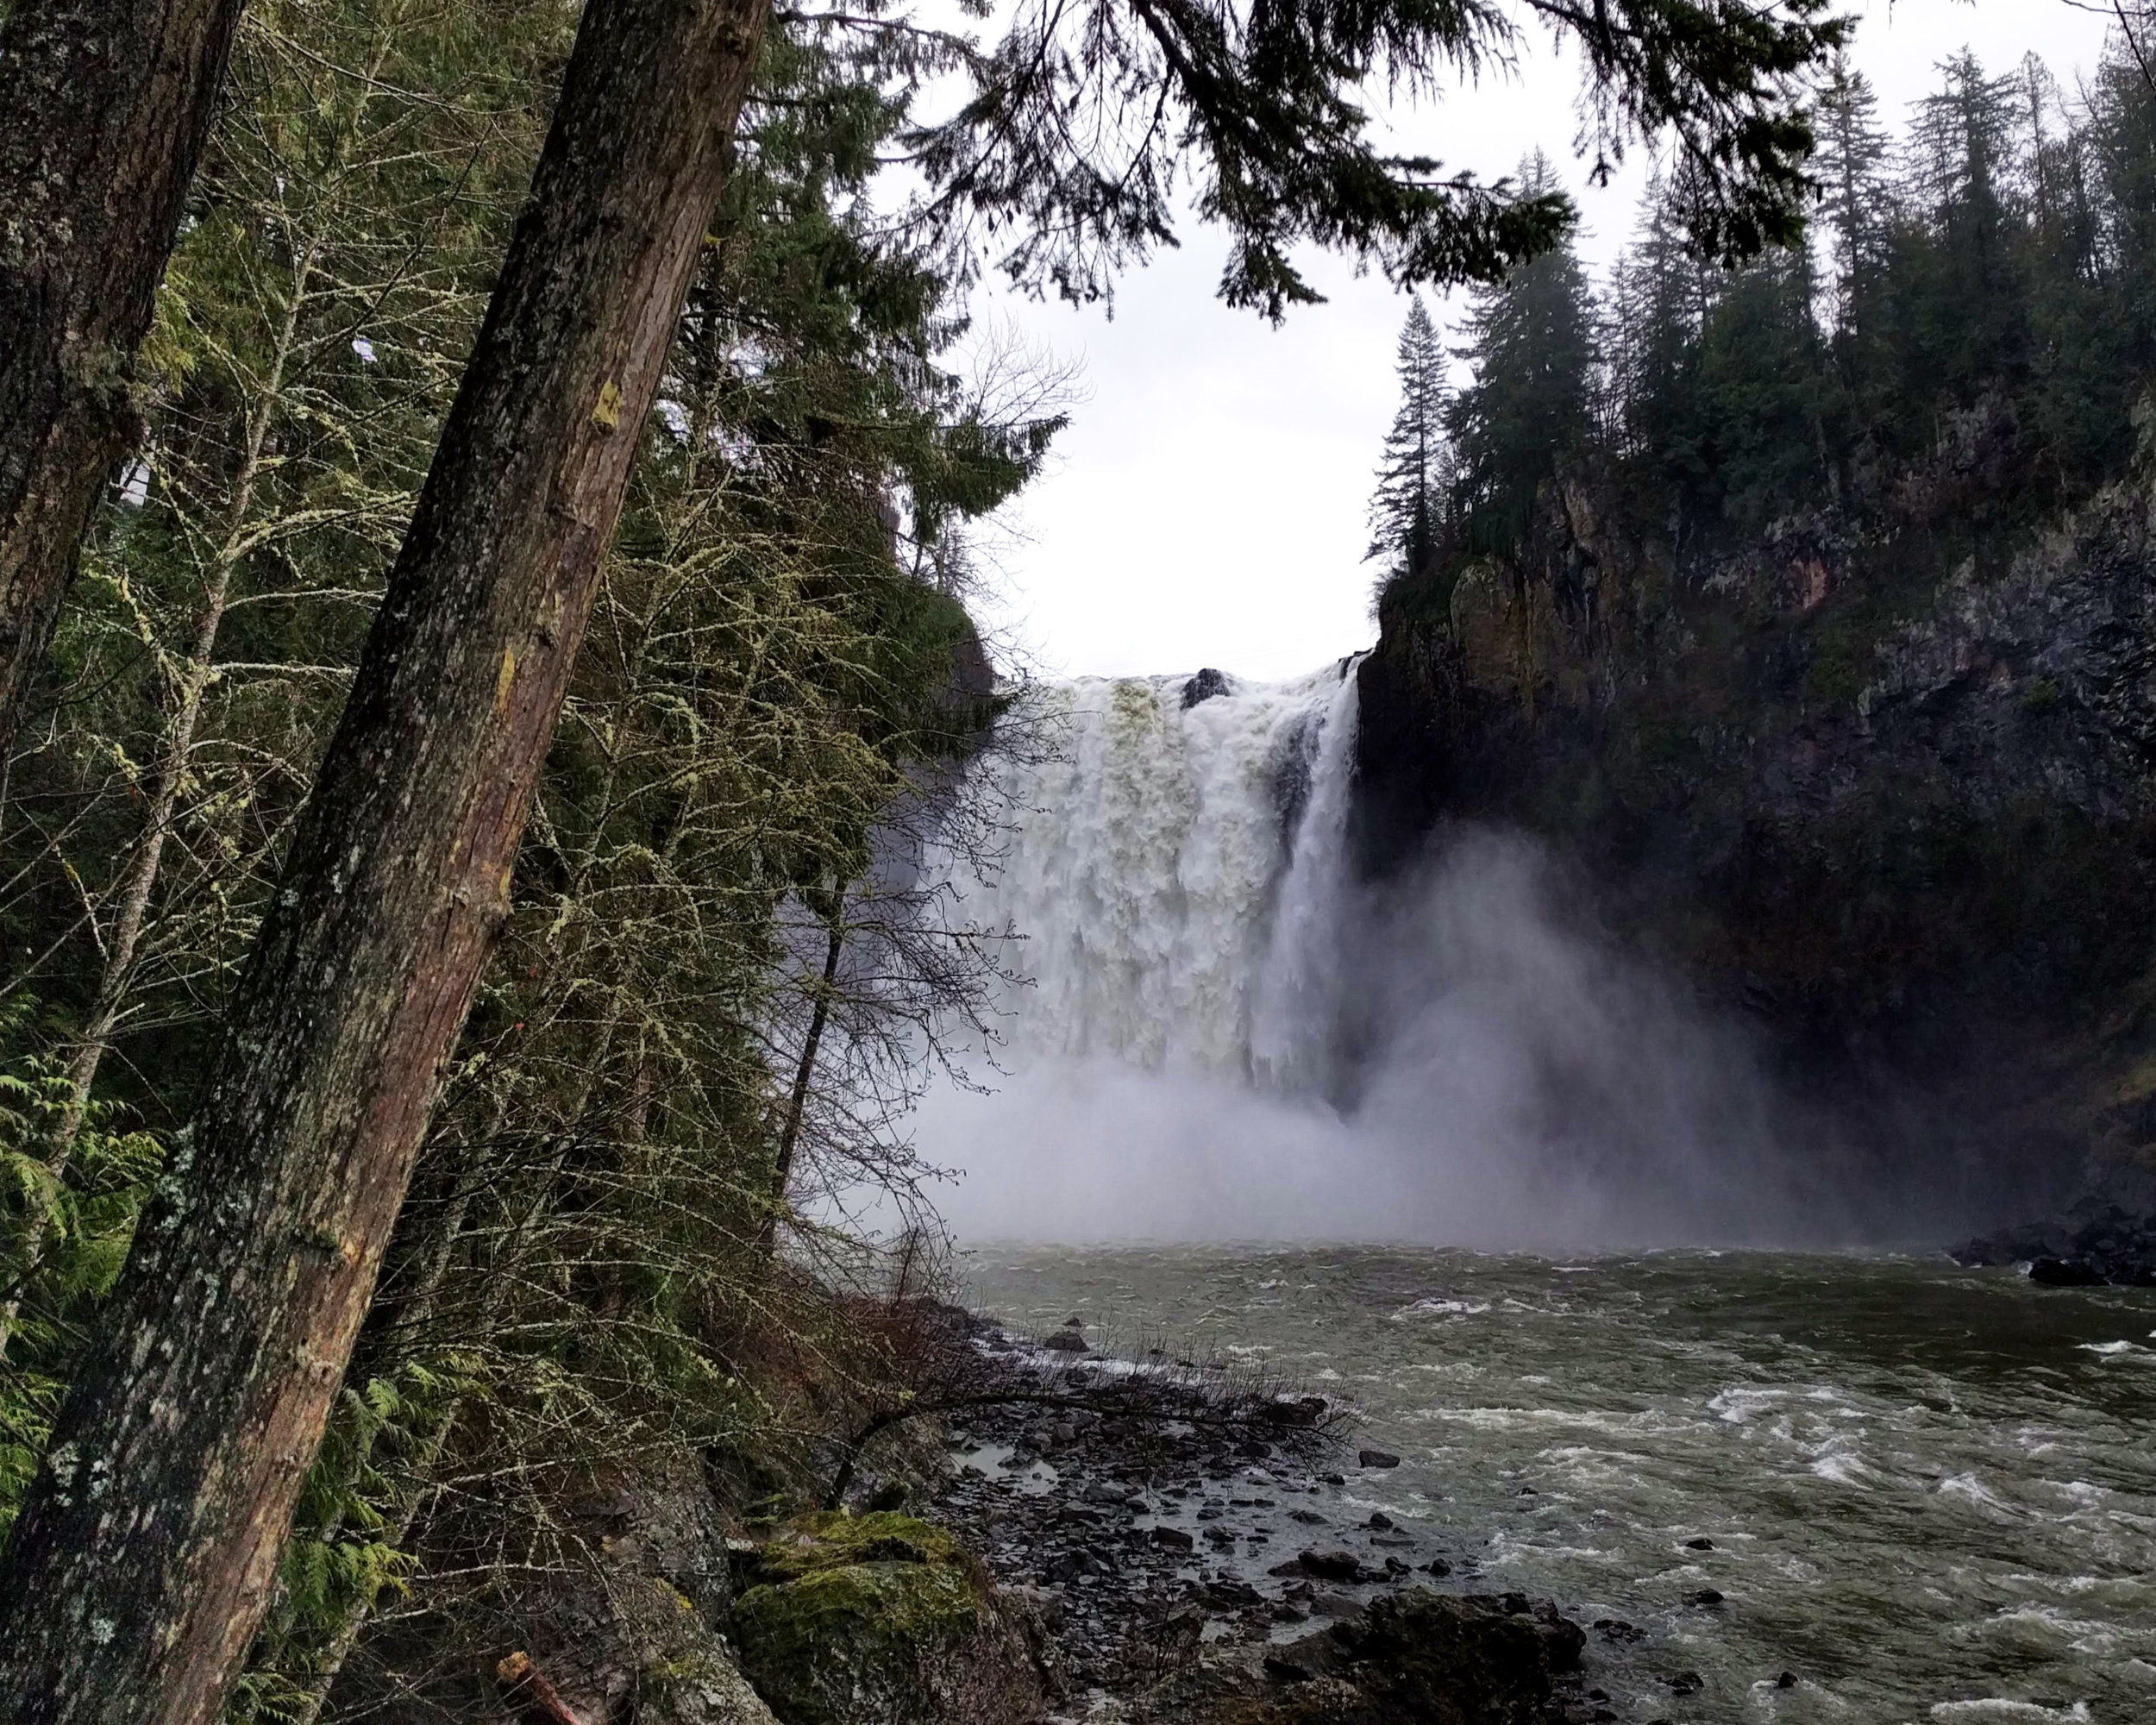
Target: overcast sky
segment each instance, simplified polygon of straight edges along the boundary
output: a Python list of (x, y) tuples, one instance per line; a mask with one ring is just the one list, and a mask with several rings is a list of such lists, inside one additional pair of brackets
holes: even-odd
[[(1391, 365), (1406, 301), (1382, 282), (1320, 257), (1309, 272), (1330, 303), (1293, 311), (1282, 329), (1222, 306), (1213, 295), (1224, 252), (1218, 233), (1190, 227), (1181, 247), (1121, 281), (1112, 313), (984, 295), (981, 317), (1079, 367), (1080, 400), (1052, 470), (1012, 511), (1011, 531), (990, 548), (998, 571), (983, 609), (1006, 643), (1044, 674), (1176, 673), (1209, 665), (1258, 679), (1290, 676), (1370, 643), (1364, 505), (1394, 403)], [(2037, 50), (2064, 82), (2093, 65), (2104, 39), (2102, 19), (2060, 0), (1865, 0), (1854, 59), (1871, 78), (1890, 120), (1933, 86), (1935, 63), (1967, 45), (1998, 71)], [(1403, 142), (1487, 176), (1508, 172), (1538, 143), (1570, 174), (1586, 223), (1583, 248), (1599, 270), (1625, 242), (1646, 169), (1637, 159), (1609, 189), (1589, 189), (1572, 154), (1573, 70), (1543, 50), (1510, 83), (1466, 92), (1401, 121)], [(1444, 324), (1459, 307), (1432, 305)]]

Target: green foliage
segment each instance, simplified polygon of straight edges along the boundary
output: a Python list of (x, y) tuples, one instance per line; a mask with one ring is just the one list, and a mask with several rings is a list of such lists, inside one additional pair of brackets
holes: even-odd
[(1400, 339), (1396, 370), (1401, 400), (1387, 437), (1369, 514), (1373, 538), (1365, 559), (1385, 559), (1387, 579), (1413, 574), (1427, 568), (1436, 556), (1450, 489), (1445, 431), (1446, 360), (1435, 328), (1419, 297), (1413, 300)]
[(60, 1061), (23, 1048), (34, 1009), (26, 996), (0, 1008), (0, 1046), (9, 1053), (0, 1070), (0, 1529), (3, 1534), (33, 1474), (70, 1371), (89, 1333), (97, 1304), (111, 1286), (124, 1260), (140, 1207), (163, 1161), (164, 1145), (148, 1132), (120, 1129), (125, 1111), (110, 1101), (78, 1106), (77, 1088)]
[(1685, 222), (1702, 254), (1734, 260), (1798, 233), (1811, 133), (1802, 104), (1802, 80), (1846, 34), (1823, 0), (1620, 0), (1590, 8), (1528, 0), (1526, 19), (1489, 0), (1393, 0), (1382, 5), (1311, 0), (1231, 11), (1195, 0), (1087, 0), (1083, 5), (1024, 5), (994, 50), (965, 55), (969, 97), (950, 120), (912, 135), (917, 159), (938, 195), (931, 210), (948, 230), (980, 223), (1006, 250), (1000, 263), (1015, 280), (1080, 300), (1100, 298), (1119, 266), (1172, 240), (1177, 181), (1189, 157), (1200, 217), (1224, 225), (1231, 241), (1221, 297), (1273, 317), (1318, 298), (1290, 260), (1306, 241), (1354, 254), (1401, 284), (1489, 282), (1558, 242), (1572, 220), (1569, 201), (1548, 184), (1482, 183), (1426, 154), (1392, 154), (1374, 141), (1362, 91), (1376, 82), (1411, 96), (1440, 97), (1447, 84), (1510, 62), (1529, 26), (1542, 22), (1579, 49), (1586, 82), (1582, 101), (1600, 171), (1639, 136), (1659, 137), (1683, 167)]
[[(1586, 486), (1606, 511), (1590, 530), (1601, 542), (1662, 546), (1681, 580), (1700, 580), (1796, 526), (1848, 543), (1916, 530), (1969, 549), (1969, 536), (2024, 530), (2122, 474), (2133, 457), (2132, 405), (2155, 375), (2156, 96), (2131, 56), (2116, 47), (2091, 82), (2070, 96), (2035, 58), (2001, 77), (1964, 53), (1941, 66), (1940, 90), (1916, 104), (1901, 144), (1888, 137), (1866, 81), (1837, 58), (1817, 93), (1816, 229), (1731, 269), (1708, 268), (1687, 234), (1685, 167), (1652, 185), (1639, 234), (1599, 295), (1562, 245), (1476, 298), (1463, 329), (1472, 379), (1451, 401), (1438, 462), (1452, 480), (1437, 574), (1389, 575), (1401, 599), (1427, 612), (1476, 559), (1499, 558), (1519, 583), (1545, 583), (1567, 616), (1583, 596), (1583, 522), (1568, 518), (1567, 486)], [(1838, 700), (1863, 682), (1837, 640), (1821, 640), (1812, 684)], [(1545, 169), (1531, 162), (1522, 184), (1544, 185)]]

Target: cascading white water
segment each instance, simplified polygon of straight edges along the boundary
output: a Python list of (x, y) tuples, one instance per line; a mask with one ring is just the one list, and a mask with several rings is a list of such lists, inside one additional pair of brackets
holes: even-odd
[(1352, 658), (1290, 683), (1256, 686), (1219, 676), (1080, 681), (1059, 688), (975, 770), (996, 775), (1014, 827), (1000, 867), (945, 872), (961, 923), (1012, 932), (999, 1073), (932, 1090), (914, 1122), (924, 1156), (961, 1176), (938, 1202), (963, 1236), (1403, 1239), (1477, 1244), (1780, 1240), (1837, 1230), (1835, 1190), (1823, 1160), (1785, 1156), (1772, 1095), (1742, 1038), (1702, 1016), (1679, 988), (1601, 934), (1564, 872), (1526, 837), (1453, 828), (1393, 879), (1357, 880), (1348, 850), (1358, 714)]
[(1338, 957), (1326, 920), (1342, 881), (1356, 699), (1351, 659), (1289, 683), (1255, 685), (1219, 676), (1080, 680), (1049, 693), (1031, 735), (1041, 750), (1007, 750), (993, 761), (1018, 831), (1000, 868), (956, 880), (960, 915), (977, 925), (1015, 930), (1009, 961), (1027, 983), (1008, 1000), (1013, 1057), (1110, 1058), (1140, 1068), (1250, 1077), (1278, 1086), (1319, 1082)]

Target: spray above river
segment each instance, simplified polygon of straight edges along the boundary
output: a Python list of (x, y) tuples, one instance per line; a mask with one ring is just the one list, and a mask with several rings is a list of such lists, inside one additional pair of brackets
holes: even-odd
[(1351, 856), (1357, 681), (1352, 658), (1286, 684), (1250, 684), (1220, 674), (1075, 681), (1038, 697), (1025, 727), (1037, 745), (986, 756), (1016, 827), (998, 868), (954, 871), (956, 915), (975, 925), (1011, 929), (997, 1063), (984, 1095), (954, 1087), (931, 1096), (918, 1122), (924, 1154), (963, 1176), (938, 1201), (962, 1238), (1382, 1239), (1508, 1246), (1820, 1240), (1846, 1232), (1830, 1160), (1772, 1095), (1743, 1038), (1713, 1023), (1651, 968), (1616, 949), (1578, 909), (1572, 882), (1524, 837), (1472, 829), (1450, 833), (1410, 875), (1376, 888), (1359, 882)]

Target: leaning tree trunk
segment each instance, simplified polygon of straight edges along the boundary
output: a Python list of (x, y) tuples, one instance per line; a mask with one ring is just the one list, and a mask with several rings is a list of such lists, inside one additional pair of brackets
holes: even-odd
[(129, 380), (180, 217), (185, 194), (212, 117), (243, 0), (16, 0), (0, 28), (0, 756), (11, 742), (28, 685), (41, 662), (99, 485), (137, 436)]
[(11, 1725), (205, 1725), (216, 1717), (268, 1601), (281, 1542), (370, 1295), (437, 1084), (506, 901), (517, 845), (726, 160), (768, 0), (589, 0), (530, 198), (355, 680), (241, 988), (203, 1107), (143, 1217), (97, 1351), (77, 1379), (0, 1567), (0, 1690)]

